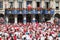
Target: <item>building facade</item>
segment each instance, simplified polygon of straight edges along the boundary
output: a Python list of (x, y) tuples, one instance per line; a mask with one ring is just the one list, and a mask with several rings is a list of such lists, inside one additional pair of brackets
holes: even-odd
[(54, 14), (59, 13), (60, 15), (60, 9), (59, 5), (60, 7), (59, 3), (60, 5), (60, 0), (0, 0), (0, 13), (1, 17), (4, 17), (7, 23), (16, 23), (20, 22), (24, 23), (29, 22), (40, 22), (38, 21), (42, 19), (40, 19), (43, 15), (40, 14)]

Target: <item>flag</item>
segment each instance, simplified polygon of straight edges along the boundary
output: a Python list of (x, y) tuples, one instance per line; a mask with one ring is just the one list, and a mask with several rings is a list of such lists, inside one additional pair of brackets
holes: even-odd
[(50, 11), (50, 14), (54, 14), (54, 10), (52, 8)]
[(29, 3), (27, 7), (29, 11), (32, 9), (31, 3), (30, 5)]

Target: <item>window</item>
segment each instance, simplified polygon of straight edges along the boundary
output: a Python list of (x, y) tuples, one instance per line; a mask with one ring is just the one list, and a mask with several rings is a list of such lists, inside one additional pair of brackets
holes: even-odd
[(59, 2), (56, 2), (56, 10), (59, 10)]
[(3, 2), (0, 2), (0, 9), (3, 9)]
[(13, 8), (13, 2), (10, 2), (10, 8)]
[(10, 8), (14, 8), (13, 7), (14, 0), (8, 0), (10, 4)]
[(32, 1), (27, 1), (27, 7), (29, 4), (32, 5)]
[(24, 0), (17, 0), (18, 2), (19, 8), (22, 8), (22, 1)]
[(46, 3), (46, 8), (49, 8), (49, 4), (51, 3), (47, 2)]
[(37, 2), (37, 7), (40, 7), (40, 2)]
[(19, 2), (19, 8), (22, 8), (22, 2)]
[(44, 0), (46, 5), (46, 8), (49, 8), (50, 0)]

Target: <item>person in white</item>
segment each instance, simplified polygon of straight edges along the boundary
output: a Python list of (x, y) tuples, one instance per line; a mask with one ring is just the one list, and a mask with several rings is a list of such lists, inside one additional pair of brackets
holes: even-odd
[(48, 36), (48, 40), (53, 40), (53, 37), (52, 36)]
[(41, 40), (46, 40), (44, 39), (47, 37), (43, 36), (43, 33), (41, 36)]
[(22, 36), (22, 39), (26, 38), (26, 40), (31, 40), (30, 36), (27, 34), (26, 34)]

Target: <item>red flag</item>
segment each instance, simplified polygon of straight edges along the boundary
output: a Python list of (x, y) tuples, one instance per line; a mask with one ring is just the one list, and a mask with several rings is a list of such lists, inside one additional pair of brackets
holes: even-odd
[(29, 3), (28, 5), (28, 10), (31, 10), (32, 8), (32, 7)]

